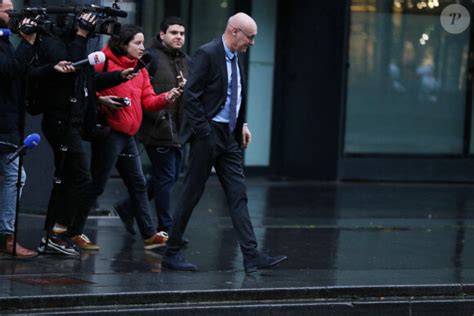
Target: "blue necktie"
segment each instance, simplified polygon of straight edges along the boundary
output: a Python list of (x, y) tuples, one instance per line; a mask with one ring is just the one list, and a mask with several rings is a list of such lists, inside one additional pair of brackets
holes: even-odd
[(237, 70), (238, 72), (236, 62), (237, 58), (234, 54), (234, 56), (231, 60), (231, 88), (230, 105), (229, 128), (230, 132), (233, 132), (236, 126), (237, 118), (237, 103), (238, 93)]

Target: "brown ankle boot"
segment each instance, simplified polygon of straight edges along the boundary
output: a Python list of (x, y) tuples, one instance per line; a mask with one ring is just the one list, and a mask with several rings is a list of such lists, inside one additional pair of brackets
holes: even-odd
[[(34, 257), (38, 255), (37, 251), (30, 250), (23, 247), (17, 242), (16, 245), (16, 256), (25, 258), (30, 257)], [(8, 254), (13, 255), (13, 236), (7, 236), (6, 239), (5, 249), (1, 249), (4, 250), (2, 251)]]

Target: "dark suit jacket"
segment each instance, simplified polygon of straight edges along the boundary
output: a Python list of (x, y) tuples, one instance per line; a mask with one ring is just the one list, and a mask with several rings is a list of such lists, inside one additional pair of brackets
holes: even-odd
[[(228, 84), (225, 51), (221, 36), (199, 48), (197, 52), (192, 56), (189, 66), (189, 74), (184, 93), (184, 112), (185, 122), (180, 139), (185, 143), (191, 136), (202, 137), (207, 136), (210, 132), (211, 127), (210, 123), (213, 117), (219, 113), (224, 108), (227, 92)], [(242, 127), (245, 120), (246, 106), (245, 93), (246, 81), (243, 64), (244, 55), (239, 53), (239, 66), (242, 89), (241, 104), (234, 133), (236, 140), (240, 143), (242, 135)]]

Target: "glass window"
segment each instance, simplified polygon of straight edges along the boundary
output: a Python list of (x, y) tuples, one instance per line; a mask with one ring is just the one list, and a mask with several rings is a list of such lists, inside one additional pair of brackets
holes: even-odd
[(414, 0), (352, 0), (351, 5), (351, 18), (349, 52), (348, 92), (347, 97), (344, 148), (344, 154), (378, 153), (395, 154), (462, 154), (464, 141), (466, 83), (470, 27), (458, 34), (448, 33), (441, 24), (440, 16), (444, 8), (460, 1)]
[(202, 0), (198, 1), (193, 1), (191, 5), (192, 14), (190, 24), (191, 24), (192, 36), (190, 39), (190, 44), (191, 52), (196, 51), (200, 46), (218, 36), (223, 34), (228, 19), (234, 12), (234, 1), (228, 0)]
[(164, 15), (164, 0), (143, 0), (142, 3), (142, 22), (144, 31), (145, 39), (145, 46), (148, 47), (152, 45), (154, 41), (155, 37), (159, 32), (160, 28), (160, 24), (163, 19)]
[(271, 123), (272, 123), (273, 85), (275, 46), (276, 37), (277, 3), (272, 0), (260, 0), (254, 2), (252, 8), (252, 16), (256, 20), (258, 27), (258, 33), (255, 45), (249, 49), (249, 60), (247, 105), (247, 121), (252, 134), (252, 143), (246, 151), (244, 164), (247, 166), (253, 166), (264, 167), (270, 165)]

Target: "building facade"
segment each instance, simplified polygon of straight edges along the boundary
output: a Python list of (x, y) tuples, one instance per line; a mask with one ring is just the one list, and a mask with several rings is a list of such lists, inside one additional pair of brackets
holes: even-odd
[[(159, 31), (159, 23), (164, 16), (179, 15), (187, 22), (186, 52), (191, 55), (200, 45), (222, 34), (228, 17), (239, 10), (248, 13), (259, 23), (256, 45), (250, 49), (246, 63), (249, 82), (248, 100), (249, 108), (247, 120), (253, 133), (253, 143), (245, 154), (245, 164), (248, 171), (286, 179), (298, 178), (331, 181), (361, 180), (386, 181), (470, 182), (474, 180), (474, 142), (472, 120), (472, 74), (474, 70), (471, 19), (473, 6), (469, 1), (439, 0), (349, 0), (339, 1), (279, 0), (123, 0), (118, 3), (129, 15), (122, 23), (135, 23), (143, 26), (147, 45)], [(16, 6), (86, 4), (92, 1), (44, 0), (16, 1)], [(30, 118), (29, 130), (38, 130), (37, 118)], [(110, 6), (113, 0), (97, 0), (92, 3)], [(46, 150), (40, 149), (30, 155), (41, 155), (43, 162)], [(36, 182), (34, 174), (29, 178)]]

